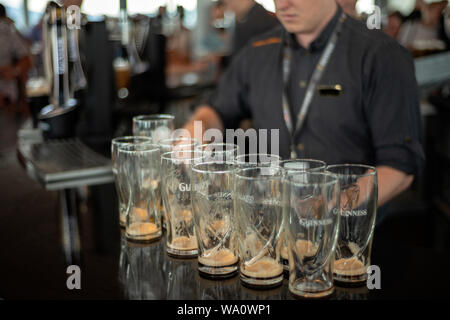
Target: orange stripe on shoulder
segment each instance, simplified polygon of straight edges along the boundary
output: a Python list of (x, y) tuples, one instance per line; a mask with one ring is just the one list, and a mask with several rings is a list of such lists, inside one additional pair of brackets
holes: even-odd
[(281, 38), (273, 37), (274, 38), (270, 38), (253, 42), (252, 45), (254, 47), (258, 47), (273, 44), (281, 43)]

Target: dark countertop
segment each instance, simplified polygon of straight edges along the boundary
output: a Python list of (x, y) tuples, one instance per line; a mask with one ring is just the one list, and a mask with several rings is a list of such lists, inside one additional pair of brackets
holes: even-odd
[[(3, 244), (0, 256), (0, 297), (4, 299), (218, 299), (236, 299), (281, 300), (294, 299), (288, 290), (286, 278), (281, 287), (269, 290), (252, 290), (242, 286), (238, 276), (227, 280), (215, 281), (201, 278), (196, 268), (196, 259), (186, 260), (176, 259), (166, 256), (164, 239), (148, 245), (132, 244), (123, 238), (119, 229), (114, 188), (111, 184), (80, 189), (80, 220), (82, 254), (81, 269), (81, 290), (68, 290), (66, 286), (67, 268), (62, 250), (58, 195), (55, 191), (48, 191), (28, 177), (12, 152), (1, 153), (0, 174), (2, 181), (9, 180), (9, 188), (2, 188), (0, 211), (0, 239)], [(450, 268), (450, 256), (448, 250), (438, 250), (416, 245), (407, 238), (400, 240), (395, 231), (397, 226), (393, 224), (393, 228), (381, 227), (376, 230), (373, 246), (372, 263), (381, 267), (381, 290), (369, 290), (365, 287), (359, 288), (345, 288), (337, 287), (332, 299), (350, 299), (354, 300), (377, 299), (434, 298), (449, 298), (450, 281), (446, 274)], [(402, 228), (409, 229), (411, 225), (405, 217)]]
[[(223, 299), (294, 300), (289, 292), (286, 278), (282, 286), (269, 290), (252, 290), (241, 285), (238, 276), (227, 280), (214, 281), (202, 278), (197, 271), (195, 259), (187, 260), (176, 259), (166, 256), (164, 239), (148, 245), (131, 244), (122, 237), (118, 222), (117, 201), (113, 184), (78, 188), (79, 218), (81, 250), (81, 290), (68, 290), (66, 285), (67, 277), (67, 266), (63, 250), (59, 192), (46, 190), (42, 185), (29, 177), (17, 158), (15, 146), (9, 144), (0, 148), (0, 244), (0, 299)], [(381, 268), (381, 290), (369, 290), (365, 287), (357, 288), (347, 288), (337, 287), (332, 299), (362, 300), (370, 299), (449, 298), (450, 279), (447, 275), (450, 265), (449, 243), (450, 223), (437, 215), (433, 210), (420, 208), (409, 200), (401, 205), (405, 212), (387, 220), (375, 230), (371, 262)]]

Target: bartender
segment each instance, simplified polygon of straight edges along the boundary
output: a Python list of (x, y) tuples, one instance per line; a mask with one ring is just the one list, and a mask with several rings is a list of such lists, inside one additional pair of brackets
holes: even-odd
[(195, 121), (202, 121), (203, 130), (214, 128), (222, 129), (235, 128), (240, 119), (252, 118), (255, 129), (279, 129), (279, 146), (281, 158), (311, 158), (323, 160), (329, 164), (346, 163), (357, 163), (377, 166), (379, 187), (378, 202), (380, 207), (409, 187), (418, 171), (423, 152), (421, 145), (421, 129), (418, 90), (411, 56), (405, 49), (379, 30), (369, 30), (366, 25), (346, 15), (335, 0), (275, 0), (276, 14), (282, 26), (254, 39), (236, 56), (207, 105), (200, 106), (185, 127), (193, 137)]

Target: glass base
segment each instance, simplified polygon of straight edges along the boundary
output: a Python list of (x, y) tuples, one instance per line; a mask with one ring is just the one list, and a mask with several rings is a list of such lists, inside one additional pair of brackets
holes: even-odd
[(126, 237), (128, 241), (135, 242), (146, 243), (150, 243), (158, 240), (162, 238), (162, 231), (159, 231), (159, 232), (147, 235), (130, 235), (127, 233), (126, 232)]
[(181, 250), (172, 248), (168, 246), (167, 245), (166, 250), (169, 256), (177, 258), (193, 258), (197, 257), (198, 253), (198, 251), (197, 249), (191, 250)]
[(203, 265), (202, 263), (198, 262), (198, 268), (200, 275), (206, 278), (211, 279), (224, 279), (234, 277), (238, 272), (238, 262), (232, 265), (228, 266), (221, 266), (219, 267)]
[(346, 275), (335, 273), (333, 273), (333, 278), (336, 283), (340, 285), (347, 286), (362, 286), (366, 284), (368, 276), (367, 273), (356, 275)]
[(247, 276), (241, 272), (240, 274), (240, 278), (243, 285), (252, 289), (271, 289), (277, 287), (281, 285), (283, 281), (283, 273), (277, 276), (269, 278), (256, 278)]
[(316, 299), (325, 298), (331, 295), (334, 291), (334, 286), (319, 280), (313, 281), (307, 281), (306, 279), (297, 280), (294, 284), (289, 283), (289, 291), (295, 296), (301, 298), (312, 298)]

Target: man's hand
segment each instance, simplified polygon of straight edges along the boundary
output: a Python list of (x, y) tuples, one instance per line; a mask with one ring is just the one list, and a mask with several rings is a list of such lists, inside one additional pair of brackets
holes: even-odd
[(378, 207), (383, 205), (407, 189), (412, 183), (414, 179), (414, 175), (409, 175), (399, 170), (390, 167), (384, 166), (377, 167), (378, 181)]
[[(191, 119), (184, 127), (184, 129), (188, 130), (192, 139), (195, 137), (194, 130), (194, 121), (200, 121), (202, 125), (202, 136), (205, 130), (214, 128), (219, 130), (224, 131), (224, 126), (220, 117), (217, 113), (212, 107), (206, 105), (198, 108), (194, 114)], [(200, 138), (200, 144), (203, 144), (203, 137)]]

